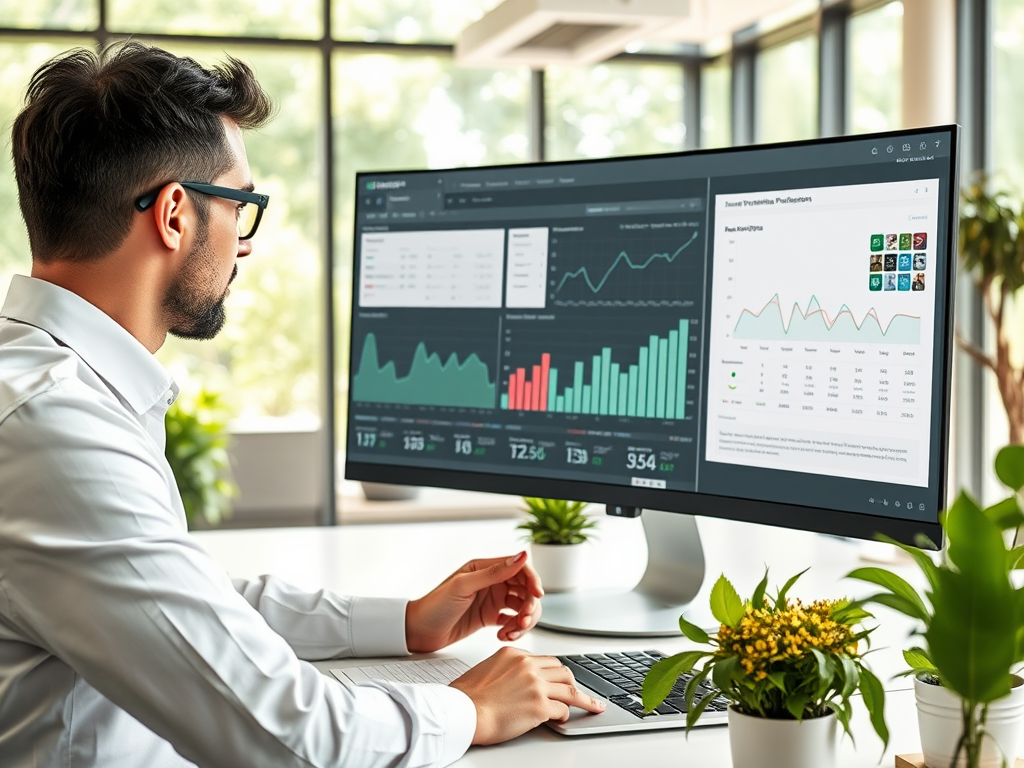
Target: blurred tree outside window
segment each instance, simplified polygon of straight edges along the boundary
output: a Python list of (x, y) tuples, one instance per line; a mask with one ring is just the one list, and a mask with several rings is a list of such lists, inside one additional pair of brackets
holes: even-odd
[[(1020, 208), (1024, 193), (1024, 132), (1021, 127), (1024, 122), (1024, 79), (1020, 74), (1024, 69), (1024, 0), (994, 0), (993, 15), (994, 96), (993, 101), (993, 159), (992, 188), (1007, 190), (1013, 195), (1015, 208)], [(986, 393), (986, 434), (991, 455), (1004, 443), (1007, 432), (1007, 421), (993, 377), (985, 376), (989, 389)], [(1009, 331), (1012, 362), (1019, 367), (1024, 361), (1024, 299), (1019, 292), (1016, 299), (1010, 302), (1004, 327)], [(991, 472), (986, 489), (989, 498), (999, 498), (993, 495), (1003, 489)]]
[(11, 155), (11, 131), (13, 122), (23, 105), (25, 91), (32, 74), (39, 65), (67, 47), (64, 43), (35, 41), (29, 43), (12, 40), (0, 40), (0, 305), (6, 293), (13, 274), (30, 274), (31, 258), (27, 234), (20, 211)]
[(722, 56), (710, 64), (703, 66), (701, 73), (701, 125), (700, 148), (728, 147), (732, 144), (731, 115), (732, 98), (731, 89), (731, 63), (728, 56)]
[(879, 8), (855, 15), (849, 20), (849, 81), (850, 107), (848, 120), (850, 133), (860, 133), (893, 130), (901, 128), (902, 68), (902, 26), (903, 2), (891, 2)]
[(377, 0), (373, 3), (362, 0), (328, 0), (332, 2), (332, 34), (335, 39), (374, 42), (380, 41), (404, 43), (432, 42), (452, 43), (464, 28), (481, 17), (498, 4), (501, 0), (445, 0), (441, 2), (426, 3), (421, 0)]
[(336, 367), (336, 389), (339, 430), (343, 425), (347, 396), (348, 343), (349, 336), (348, 309), (351, 298), (352, 249), (355, 177), (357, 171), (452, 167), (529, 161), (530, 153), (527, 112), (530, 87), (529, 71), (524, 67), (498, 70), (458, 68), (449, 57), (408, 55), (336, 53), (334, 57), (333, 117), (335, 170), (335, 198), (334, 235), (335, 239)]
[(547, 123), (545, 135), (547, 160), (562, 160), (677, 151), (682, 149), (686, 128), (682, 116), (683, 74), (679, 64), (635, 64), (612, 62), (586, 67), (552, 67), (546, 70), (545, 90)]
[(784, 44), (759, 51), (756, 67), (757, 98), (755, 114), (756, 124), (755, 129), (757, 142), (779, 142), (815, 138), (818, 133), (818, 41), (816, 36), (805, 36)]
[[(0, 27), (35, 29), (85, 30), (95, 28), (99, 20), (98, 0), (0, 0)], [(0, 46), (15, 45), (14, 41), (0, 41)]]
[(114, 32), (209, 35), (256, 36), (318, 39), (322, 34), (322, 0), (260, 0), (240, 5), (199, 0), (108, 0), (108, 28)]

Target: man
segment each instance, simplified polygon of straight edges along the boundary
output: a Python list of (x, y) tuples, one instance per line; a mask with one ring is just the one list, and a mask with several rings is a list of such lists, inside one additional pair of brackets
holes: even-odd
[(570, 705), (598, 712), (603, 705), (576, 691), (571, 674), (555, 660), (504, 648), (447, 687), (386, 684), (347, 690), (299, 659), (435, 651), (485, 626), (499, 626), (498, 639), (513, 642), (539, 618), (540, 584), (521, 553), (508, 559), (472, 561), (419, 601), (359, 599), (323, 592), (305, 594), (272, 578), (232, 582), (187, 534), (182, 504), (163, 454), (163, 419), (178, 389), (153, 357), (168, 335), (210, 339), (225, 323), (224, 303), (239, 258), (247, 256), (267, 198), (255, 193), (240, 131), (266, 122), (270, 103), (245, 65), (234, 60), (212, 71), (157, 49), (130, 42), (97, 55), (83, 49), (55, 58), (35, 73), (13, 132), (13, 154), (20, 201), (33, 253), (32, 277), (15, 277), (0, 315), (0, 766), (128, 767), (132, 766), (441, 766), (457, 760), (471, 743), (488, 744), (512, 738), (548, 719), (567, 718)]

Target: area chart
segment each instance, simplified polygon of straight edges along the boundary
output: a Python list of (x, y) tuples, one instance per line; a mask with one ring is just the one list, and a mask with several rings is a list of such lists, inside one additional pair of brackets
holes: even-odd
[(920, 343), (921, 317), (907, 314), (894, 314), (886, 324), (880, 319), (876, 308), (871, 308), (858, 320), (851, 309), (844, 303), (833, 317), (821, 307), (816, 297), (812, 296), (805, 309), (794, 303), (788, 313), (783, 312), (778, 293), (759, 311), (743, 309), (735, 325), (733, 338), (744, 340), (819, 342), (838, 342), (915, 345)]
[(461, 360), (453, 353), (443, 362), (438, 354), (429, 352), (425, 343), (421, 342), (416, 347), (406, 377), (397, 376), (395, 361), (380, 363), (376, 335), (369, 332), (365, 338), (357, 371), (353, 378), (352, 400), (360, 402), (478, 408), (495, 408), (495, 386), (489, 375), (488, 366), (474, 353)]
[(561, 380), (558, 368), (552, 367), (550, 353), (542, 353), (538, 362), (529, 368), (519, 367), (509, 375), (500, 405), (503, 410), (511, 410), (668, 419), (682, 419), (686, 417), (686, 388), (689, 332), (689, 321), (684, 319), (664, 337), (651, 335), (648, 343), (639, 347), (630, 359), (637, 359), (636, 365), (612, 361), (612, 349), (606, 346), (589, 360), (576, 361)]

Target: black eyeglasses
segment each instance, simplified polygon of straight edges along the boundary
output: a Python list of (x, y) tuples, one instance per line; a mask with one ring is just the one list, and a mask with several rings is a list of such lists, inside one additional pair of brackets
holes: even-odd
[[(265, 209), (269, 201), (268, 195), (251, 192), (199, 182), (184, 181), (179, 183), (186, 188), (204, 194), (243, 203), (237, 207), (238, 215), (238, 235), (240, 240), (247, 240), (253, 237), (258, 227)], [(154, 204), (159, 193), (165, 184), (139, 197), (135, 203), (136, 209), (141, 212), (145, 211)]]

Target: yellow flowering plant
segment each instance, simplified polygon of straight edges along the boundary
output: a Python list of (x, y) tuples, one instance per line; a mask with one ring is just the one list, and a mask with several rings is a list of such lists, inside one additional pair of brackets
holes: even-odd
[(872, 615), (849, 600), (820, 600), (807, 604), (786, 595), (801, 574), (791, 577), (773, 598), (766, 594), (768, 579), (767, 571), (750, 600), (743, 601), (723, 574), (711, 590), (711, 610), (720, 627), (713, 636), (681, 617), (679, 626), (686, 637), (710, 648), (683, 652), (658, 662), (648, 673), (642, 687), (643, 705), (650, 712), (671, 695), (685, 697), (688, 729), (718, 696), (726, 698), (737, 712), (763, 718), (797, 720), (820, 717), (834, 712), (847, 735), (852, 711), (851, 696), (859, 689), (876, 734), (887, 745), (888, 731), (884, 719), (884, 689), (877, 677), (864, 665), (862, 647), (867, 648), (869, 632), (860, 623)]

